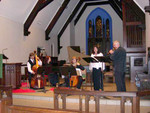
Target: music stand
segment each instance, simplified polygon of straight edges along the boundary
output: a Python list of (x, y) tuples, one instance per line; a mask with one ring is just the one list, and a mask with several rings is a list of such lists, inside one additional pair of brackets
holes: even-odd
[[(68, 76), (69, 76), (69, 81), (71, 76), (72, 75), (77, 75), (77, 73), (75, 67), (71, 66), (60, 66), (60, 71), (61, 75)], [(69, 86), (70, 88), (70, 85)]]
[(92, 57), (85, 57), (83, 58), (87, 63), (91, 63), (92, 61), (92, 63), (96, 62), (100, 62), (98, 60)]
[(95, 57), (98, 61), (104, 63), (102, 62), (106, 62), (110, 63), (110, 62), (109, 58), (102, 56), (95, 56)]

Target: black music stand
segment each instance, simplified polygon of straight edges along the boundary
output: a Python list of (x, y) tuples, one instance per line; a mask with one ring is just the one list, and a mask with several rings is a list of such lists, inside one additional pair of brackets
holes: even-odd
[(95, 56), (96, 59), (100, 62), (106, 62), (110, 63), (110, 59), (108, 57), (100, 56)]
[[(68, 76), (69, 76), (69, 81), (71, 76), (72, 75), (77, 75), (75, 67), (71, 66), (62, 66), (61, 65), (60, 70), (61, 75)], [(70, 88), (70, 85), (69, 86)]]
[(92, 61), (92, 63), (96, 62), (100, 62), (98, 60), (92, 57), (85, 57), (83, 58), (87, 63), (91, 63)]

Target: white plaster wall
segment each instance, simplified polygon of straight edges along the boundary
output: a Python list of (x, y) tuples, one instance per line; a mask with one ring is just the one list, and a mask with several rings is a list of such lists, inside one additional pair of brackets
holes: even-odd
[(66, 60), (68, 63), (69, 59), (68, 61), (68, 55), (67, 46), (70, 46), (70, 23), (61, 37), (60, 40), (60, 45), (63, 46), (61, 50), (60, 49), (60, 53), (58, 59), (61, 60)]
[[(48, 47), (48, 51), (49, 55), (54, 57), (55, 55), (55, 57), (58, 56), (58, 51), (57, 53), (58, 49), (58, 44), (57, 46), (58, 40), (56, 39), (58, 39), (56, 35), (52, 35), (48, 41), (49, 46)], [(53, 56), (51, 53), (51, 45), (53, 45), (54, 46), (53, 51)]]
[(112, 27), (113, 35), (112, 33), (113, 39), (113, 40), (117, 40), (120, 41), (121, 45), (123, 44), (123, 29), (122, 20), (120, 18), (112, 8), (110, 5), (101, 5), (99, 6), (91, 6), (87, 7), (83, 14), (82, 13), (82, 17), (79, 20), (75, 27), (75, 44), (76, 46), (80, 46), (81, 50), (87, 50), (85, 49), (86, 47), (86, 20), (88, 16), (94, 9), (98, 7), (102, 8), (107, 11), (110, 15), (112, 19)]
[[(39, 28), (33, 26), (28, 30), (32, 32), (31, 33), (30, 35), (25, 37), (23, 31), (23, 24), (15, 22), (6, 18), (2, 17), (0, 17), (0, 26), (1, 24), (0, 31), (0, 53), (2, 53), (2, 51), (5, 47), (6, 48), (8, 49), (4, 51), (4, 54), (10, 59), (6, 62), (12, 63), (10, 62), (20, 62), (25, 63), (27, 62), (29, 53), (32, 52), (37, 49), (38, 46), (47, 48), (46, 49), (47, 52), (48, 48), (48, 45), (49, 47), (48, 40), (46, 43), (45, 38), (45, 31)], [(5, 64), (5, 61), (4, 62)]]
[[(150, 47), (150, 31), (149, 33), (150, 29), (150, 17), (149, 13), (145, 13), (146, 15), (146, 53), (147, 53), (147, 48)], [(147, 59), (147, 58), (146, 57), (146, 59)], [(146, 54), (146, 55), (147, 55), (147, 54)]]

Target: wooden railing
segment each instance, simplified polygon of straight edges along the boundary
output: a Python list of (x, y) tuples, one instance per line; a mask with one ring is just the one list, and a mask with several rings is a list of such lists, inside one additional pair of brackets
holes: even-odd
[(0, 113), (67, 113), (65, 112), (70, 113), (78, 113), (78, 111), (64, 110), (57, 110), (46, 108), (31, 107), (27, 106), (17, 106), (12, 104), (12, 86), (0, 85)]
[(8, 106), (12, 105), (12, 86), (4, 86), (0, 85), (0, 113), (7, 113), (8, 109)]
[(73, 89), (55, 89), (54, 92), (54, 109), (60, 109), (59, 106), (59, 101), (58, 96), (61, 95), (62, 103), (62, 109), (65, 110), (66, 110), (66, 99), (67, 95), (79, 95), (79, 112), (83, 112), (82, 109), (82, 96), (85, 96), (85, 113), (89, 113), (89, 105), (90, 97), (93, 96), (94, 96), (95, 104), (95, 113), (99, 113), (100, 111), (99, 107), (99, 103), (100, 97), (118, 97), (122, 98), (120, 100), (120, 111), (121, 109), (120, 113), (125, 113), (125, 103), (127, 98), (131, 99), (132, 107), (132, 113), (140, 113), (140, 97), (142, 96), (146, 96), (150, 95), (150, 91), (146, 91), (130, 92), (105, 92), (101, 91), (103, 92), (97, 91), (83, 91), (83, 90), (81, 91)]

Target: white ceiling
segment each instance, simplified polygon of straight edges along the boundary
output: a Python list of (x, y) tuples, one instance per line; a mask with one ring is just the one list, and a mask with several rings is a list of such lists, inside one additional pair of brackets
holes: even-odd
[[(24, 23), (31, 12), (38, 0), (1, 0), (0, 5), (0, 16), (4, 17), (9, 19), (23, 24)], [(55, 15), (59, 8), (62, 4), (64, 0), (53, 0), (50, 4), (40, 11), (36, 17), (32, 25), (34, 25), (40, 27), (42, 29), (46, 30), (46, 29), (51, 21)], [(53, 29), (51, 34), (49, 35), (54, 35), (58, 33), (59, 32), (61, 28), (67, 20), (67, 19), (75, 7), (79, 0), (71, 0), (69, 3), (69, 4), (55, 25)], [(134, 0), (139, 6), (144, 12), (144, 7), (149, 5), (149, 0)]]
[(144, 9), (145, 6), (149, 6), (149, 0), (132, 0), (143, 10), (141, 11), (145, 12)]
[(5, 17), (14, 21), (16, 21), (20, 23), (24, 23), (25, 20), (35, 5), (38, 0), (1, 0), (0, 5), (0, 16)]
[[(17, 22), (24, 24), (29, 15), (34, 7), (38, 1), (39, 0), (1, 0), (0, 5), (0, 16), (4, 17)], [(46, 30), (46, 29), (51, 21), (64, 1), (65, 0), (53, 0), (52, 2), (40, 11), (34, 20), (32, 24), (32, 25), (37, 26), (44, 30)], [(59, 19), (57, 23), (55, 25), (53, 30), (54, 34), (60, 30), (60, 25), (62, 26), (66, 21), (66, 20), (72, 11), (75, 7), (79, 0), (70, 0), (70, 1), (67, 7), (64, 11), (62, 15)]]
[(54, 16), (63, 2), (65, 0), (54, 0), (54, 1), (50, 3), (50, 4), (40, 11), (34, 20), (33, 25), (38, 26), (43, 29), (46, 30), (46, 29)]

